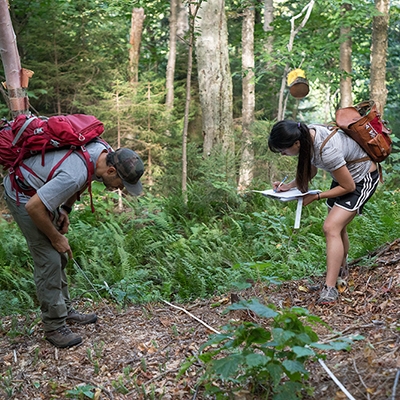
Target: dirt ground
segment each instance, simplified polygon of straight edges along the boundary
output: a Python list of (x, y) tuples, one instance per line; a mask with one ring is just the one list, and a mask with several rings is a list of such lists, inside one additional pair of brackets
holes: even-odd
[[(44, 340), (40, 323), (34, 321), (37, 316), (15, 318), (7, 317), (2, 319), (0, 327), (0, 399), (61, 399), (68, 398), (83, 399), (85, 390), (94, 399), (207, 399), (201, 388), (196, 387), (199, 371), (194, 365), (183, 376), (177, 377), (180, 367), (187, 357), (197, 354), (200, 346), (205, 343), (214, 330), (218, 330), (234, 316), (222, 313), (231, 302), (232, 294), (228, 292), (225, 296), (183, 305), (168, 303), (149, 304), (145, 306), (135, 305), (123, 310), (106, 303), (94, 304), (81, 300), (76, 308), (96, 311), (99, 317), (97, 324), (84, 327), (78, 326), (73, 327), (84, 339), (81, 345), (67, 349), (57, 349)], [(365, 267), (356, 262), (351, 265), (347, 286), (336, 305), (320, 306), (314, 304), (318, 294), (306, 290), (309, 280), (285, 282), (280, 286), (256, 284), (237, 295), (244, 299), (257, 298), (264, 304), (272, 303), (278, 306), (306, 306), (311, 313), (322, 318), (332, 329), (314, 328), (322, 343), (337, 337), (362, 335), (364, 339), (353, 343), (351, 351), (330, 352), (325, 363), (334, 378), (317, 362), (309, 364), (310, 382), (314, 389), (314, 395), (309, 399), (332, 400), (346, 399), (346, 395), (334, 381), (335, 377), (354, 399), (381, 400), (400, 400), (400, 388), (396, 385), (400, 374), (400, 324), (399, 320), (400, 310), (400, 241), (395, 241), (375, 254), (377, 259), (373, 267)], [(250, 395), (243, 394), (235, 399), (253, 399)]]

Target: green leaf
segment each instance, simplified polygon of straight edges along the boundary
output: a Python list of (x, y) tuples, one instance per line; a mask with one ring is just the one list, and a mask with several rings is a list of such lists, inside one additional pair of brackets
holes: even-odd
[(272, 333), (274, 340), (278, 342), (279, 345), (284, 345), (292, 338), (296, 336), (294, 332), (285, 330), (281, 328), (274, 328), (272, 331)]
[(269, 363), (266, 368), (267, 370), (270, 374), (273, 384), (274, 387), (276, 387), (280, 382), (282, 378), (283, 370), (281, 364), (275, 363)]
[(256, 343), (261, 344), (259, 343), (264, 343), (269, 340), (270, 340), (271, 336), (270, 332), (261, 327), (256, 327), (250, 331), (246, 341), (249, 344)]
[(246, 364), (250, 367), (258, 367), (266, 365), (271, 359), (270, 358), (265, 356), (266, 355), (258, 354), (254, 354), (254, 353), (246, 356), (245, 361), (246, 359)]
[(227, 310), (250, 310), (254, 312), (256, 314), (261, 317), (268, 318), (273, 318), (279, 314), (274, 310), (273, 309), (262, 304), (256, 299), (252, 299), (250, 300), (243, 300), (237, 303), (232, 304), (231, 306), (227, 307)]
[(298, 372), (308, 374), (308, 371), (306, 370), (301, 362), (293, 360), (284, 360), (282, 363), (283, 367), (290, 373), (294, 373)]
[(273, 400), (297, 400), (301, 398), (299, 397), (298, 397), (296, 393), (300, 391), (302, 387), (300, 383), (294, 382), (289, 381), (284, 383), (280, 385), (277, 391), (278, 393), (273, 396)]
[(236, 374), (238, 367), (243, 360), (243, 356), (236, 354), (217, 360), (215, 360), (212, 365), (216, 374), (220, 375), (222, 379), (226, 379)]
[(331, 350), (334, 348), (329, 344), (313, 343), (309, 345), (311, 346), (310, 347), (316, 348), (322, 350)]
[(349, 351), (351, 348), (350, 344), (347, 342), (335, 341), (330, 343), (333, 349), (337, 351), (341, 350), (345, 350)]
[(296, 352), (297, 357), (305, 357), (314, 356), (315, 354), (315, 353), (312, 349), (305, 347), (297, 346), (293, 346), (293, 348), (292, 349), (295, 354)]

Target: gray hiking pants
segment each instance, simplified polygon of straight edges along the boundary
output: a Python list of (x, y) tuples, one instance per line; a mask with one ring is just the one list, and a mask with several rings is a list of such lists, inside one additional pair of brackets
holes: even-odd
[[(68, 310), (71, 308), (71, 303), (68, 288), (67, 278), (65, 272), (65, 268), (68, 261), (67, 255), (58, 252), (54, 249), (46, 235), (39, 230), (29, 216), (25, 208), (25, 204), (16, 205), (18, 204), (5, 194), (4, 197), (11, 213), (26, 239), (34, 264), (34, 279), (36, 286), (36, 291), (42, 314), (42, 320), (45, 331), (55, 330), (64, 325)], [(56, 215), (54, 219), (56, 221), (59, 215)]]

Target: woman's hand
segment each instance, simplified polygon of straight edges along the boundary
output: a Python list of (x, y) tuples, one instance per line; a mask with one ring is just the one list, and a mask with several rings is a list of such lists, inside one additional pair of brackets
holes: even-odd
[(290, 190), (292, 188), (291, 183), (285, 184), (285, 183), (281, 185), (281, 183), (280, 181), (276, 181), (274, 182), (273, 183), (273, 190), (276, 192), (282, 192)]
[(319, 198), (321, 197), (317, 195), (319, 194), (308, 194), (303, 197), (303, 205), (306, 206), (313, 202), (313, 201), (321, 199)]

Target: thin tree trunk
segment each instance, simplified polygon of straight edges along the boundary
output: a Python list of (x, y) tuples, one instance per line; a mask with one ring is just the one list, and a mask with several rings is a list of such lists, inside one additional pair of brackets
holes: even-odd
[(170, 18), (169, 25), (170, 29), (169, 50), (167, 70), (166, 77), (166, 104), (167, 110), (171, 110), (173, 108), (174, 98), (174, 77), (175, 71), (176, 53), (177, 31), (177, 16), (178, 0), (170, 0)]
[(211, 154), (214, 146), (221, 144), (226, 153), (234, 154), (233, 122), (232, 105), (233, 94), (228, 49), (228, 36), (224, 0), (206, 0), (199, 9), (199, 18), (195, 20), (197, 33), (196, 38), (196, 50), (199, 86), (199, 91), (202, 114), (204, 145), (203, 143), (203, 153), (206, 157)]
[[(291, 18), (291, 31), (289, 39), (288, 48), (288, 52), (291, 53), (293, 46), (294, 40), (299, 31), (304, 27), (310, 16), (315, 0), (311, 0), (302, 10), (299, 14)], [(284, 91), (285, 91), (287, 75), (290, 69), (289, 64), (286, 64), (282, 78), (280, 93), (279, 98), (278, 111), (278, 115), (277, 117), (278, 121), (283, 120), (285, 115), (284, 96)], [(299, 26), (295, 29), (295, 20), (301, 17), (305, 12), (305, 16)]]
[(145, 17), (143, 8), (134, 8), (132, 11), (131, 25), (130, 38), (130, 48), (129, 55), (130, 71), (131, 75), (130, 82), (133, 84), (138, 82), (139, 61), (140, 57), (140, 50), (141, 40), (143, 28), (143, 24)]
[(370, 91), (370, 98), (374, 100), (377, 103), (378, 109), (383, 116), (384, 107), (385, 107), (387, 98), (386, 77), (387, 48), (388, 46), (388, 35), (389, 13), (390, 4), (389, 0), (375, 0), (376, 9), (382, 14), (373, 17), (372, 45), (371, 52), (371, 68)]
[[(274, 0), (265, 0), (264, 3), (264, 19), (263, 30), (266, 32), (272, 32), (274, 28), (272, 24), (274, 19), (273, 10), (274, 12), (273, 1)], [(273, 48), (273, 36), (271, 35), (272, 36), (268, 36), (265, 46), (265, 50), (267, 54), (272, 54)], [(267, 68), (269, 68), (273, 66), (273, 62), (272, 64), (271, 62), (267, 64)]]
[(27, 114), (29, 111), (29, 103), (26, 91), (29, 79), (32, 75), (32, 71), (21, 69), (20, 59), (17, 46), (16, 37), (12, 24), (9, 12), (7, 0), (0, 0), (0, 52), (5, 73), (8, 96), (6, 100), (11, 112), (13, 118), (20, 114)]
[(254, 121), (255, 99), (254, 65), (254, 32), (255, 14), (254, 3), (244, 10), (244, 16), (242, 26), (242, 72), (243, 76), (242, 85), (242, 99), (243, 103), (242, 108), (242, 147), (241, 162), (239, 174), (238, 190), (243, 191), (248, 188), (253, 178), (254, 159), (253, 138), (251, 126)]
[(193, 62), (193, 54), (194, 32), (194, 27), (197, 14), (200, 6), (203, 0), (199, 0), (197, 5), (193, 7), (193, 13), (192, 10), (192, 6), (189, 6), (189, 22), (190, 20), (189, 29), (190, 30), (189, 37), (189, 42), (187, 74), (186, 85), (186, 96), (184, 118), (184, 122), (182, 138), (182, 193), (186, 204), (187, 200), (187, 140), (188, 132), (189, 116), (191, 96), (190, 97), (191, 87), (191, 78)]
[[(342, 75), (340, 81), (340, 95), (341, 101), (340, 103), (341, 107), (347, 107), (352, 106), (353, 102), (352, 97), (352, 81), (351, 77), (352, 69), (352, 47), (351, 26), (340, 26), (340, 54), (339, 67), (341, 71)], [(342, 15), (346, 13), (352, 9), (352, 5), (346, 3), (342, 5)]]

